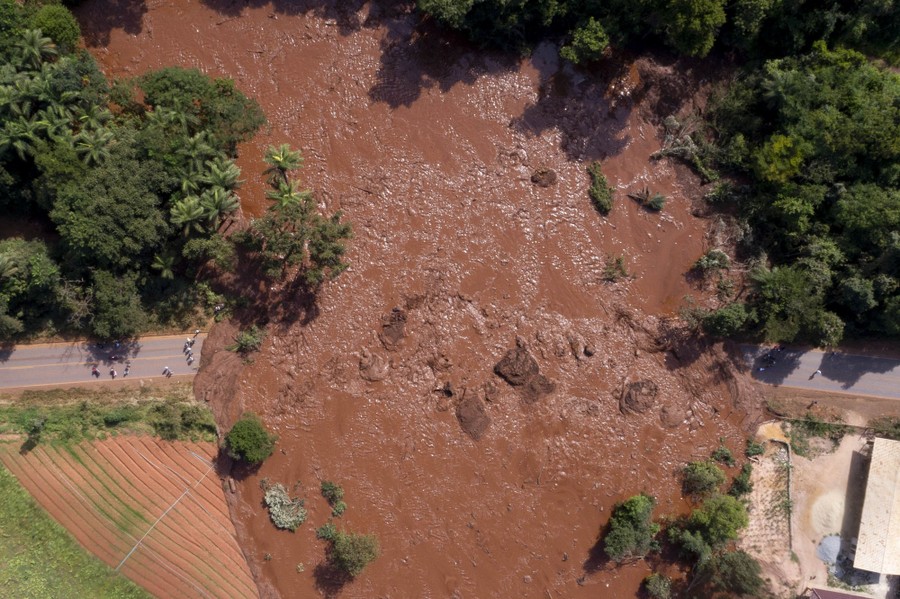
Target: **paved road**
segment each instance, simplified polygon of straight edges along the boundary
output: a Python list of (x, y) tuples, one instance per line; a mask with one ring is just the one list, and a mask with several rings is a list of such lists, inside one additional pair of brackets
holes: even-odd
[[(112, 343), (101, 346), (84, 342), (22, 345), (0, 352), (0, 388), (13, 388), (47, 386), (61, 386), (70, 384), (111, 381), (110, 368), (116, 368), (118, 381), (122, 379), (126, 359), (132, 362), (128, 379), (164, 378), (163, 369), (168, 366), (175, 376), (196, 374), (205, 335), (201, 333), (196, 338), (193, 348), (194, 362), (189, 366), (182, 351), (186, 336), (162, 336), (141, 338), (134, 342), (120, 345), (117, 349)], [(98, 380), (91, 376), (91, 369), (96, 364), (101, 374)]]
[[(767, 364), (763, 358), (771, 349), (754, 346), (741, 346), (745, 358), (752, 368), (752, 376), (765, 383), (816, 390), (850, 393), (889, 398), (900, 399), (900, 360), (838, 352), (833, 353), (814, 350), (796, 350), (788, 349), (774, 352), (775, 364)], [(818, 369), (822, 374), (815, 374)]]

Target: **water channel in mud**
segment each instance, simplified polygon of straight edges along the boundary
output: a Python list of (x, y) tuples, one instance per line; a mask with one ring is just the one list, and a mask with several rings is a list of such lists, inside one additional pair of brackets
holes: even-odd
[[(269, 333), (261, 352), (246, 366), (227, 352), (205, 352), (196, 394), (212, 403), (224, 428), (244, 410), (256, 411), (279, 435), (278, 451), (259, 471), (239, 481), (232, 512), (244, 549), (264, 595), (292, 597), (339, 594), (343, 597), (632, 597), (651, 568), (645, 561), (617, 568), (599, 558), (594, 545), (615, 503), (644, 490), (658, 497), (660, 515), (684, 512), (676, 471), (685, 461), (710, 454), (722, 438), (735, 449), (750, 422), (753, 402), (723, 354), (700, 346), (670, 320), (685, 294), (699, 294), (683, 274), (705, 250), (707, 221), (691, 216), (698, 183), (684, 167), (649, 158), (660, 146), (659, 120), (689, 100), (694, 79), (679, 67), (651, 62), (605, 64), (588, 74), (561, 65), (554, 47), (544, 44), (529, 59), (479, 52), (419, 21), (410, 4), (397, 2), (252, 0), (203, 2), (88, 0), (77, 9), (89, 48), (111, 76), (130, 76), (167, 65), (197, 67), (212, 75), (233, 77), (238, 87), (261, 102), (270, 124), (240, 151), (245, 184), (240, 193), (246, 217), (265, 210), (261, 157), (266, 145), (290, 143), (306, 156), (302, 179), (328, 211), (341, 209), (354, 226), (349, 270), (320, 293), (314, 318), (299, 318), (297, 304), (273, 287)], [(312, 532), (328, 519), (330, 510), (317, 492), (323, 478), (342, 483), (349, 508), (337, 525), (378, 536), (383, 554), (356, 581), (340, 587), (323, 568), (324, 546)], [(261, 506), (260, 479), (301, 486), (311, 516), (297, 533), (275, 531)], [(491, 370), (519, 340), (554, 388), (536, 401), (508, 385)], [(586, 165), (598, 159), (618, 195), (610, 218), (600, 217), (589, 204)], [(651, 381), (656, 390), (648, 404), (625, 415), (619, 407), (622, 388), (635, 381)], [(624, 194), (646, 187), (669, 196), (663, 214), (646, 212)], [(602, 281), (607, 257), (623, 256), (630, 278), (616, 283)], [(555, 170), (557, 182), (547, 188), (532, 184), (531, 175), (539, 168)], [(225, 346), (231, 330), (225, 324), (207, 341), (207, 350)], [(481, 437), (476, 441), (460, 427), (477, 419)]]

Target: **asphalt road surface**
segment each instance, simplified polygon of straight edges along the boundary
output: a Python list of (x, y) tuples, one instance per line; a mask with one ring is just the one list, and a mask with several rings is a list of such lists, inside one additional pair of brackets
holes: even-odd
[[(189, 365), (183, 352), (186, 336), (161, 336), (141, 338), (133, 342), (120, 344), (117, 348), (112, 342), (102, 345), (83, 342), (22, 345), (0, 350), (0, 388), (14, 388), (48, 386), (60, 386), (94, 382), (98, 384), (112, 380), (110, 369), (116, 369), (116, 381), (123, 378), (126, 361), (130, 362), (129, 379), (165, 378), (163, 371), (168, 366), (174, 376), (196, 374), (205, 334), (201, 333), (195, 339), (192, 347), (194, 362)], [(99, 377), (92, 376), (91, 370), (96, 365), (100, 373)]]
[[(755, 379), (770, 384), (814, 390), (840, 392), (896, 399), (900, 399), (900, 360), (837, 352), (824, 352), (816, 350), (793, 350), (789, 348), (780, 351), (754, 346), (741, 346), (745, 357), (752, 370), (752, 375)], [(774, 358), (774, 362), (764, 358), (768, 354)]]

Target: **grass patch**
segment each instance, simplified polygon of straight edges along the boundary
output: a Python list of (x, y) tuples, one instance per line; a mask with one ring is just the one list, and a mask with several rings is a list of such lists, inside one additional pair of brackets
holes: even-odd
[(828, 422), (820, 419), (808, 412), (803, 418), (787, 420), (790, 425), (788, 433), (792, 450), (798, 455), (809, 458), (810, 452), (810, 446), (809, 442), (811, 438), (823, 438), (831, 441), (833, 448), (838, 445), (849, 427), (839, 422)]
[(894, 440), (900, 440), (900, 418), (892, 417), (881, 417), (871, 421), (868, 426), (873, 429), (877, 437), (887, 438)]
[(606, 282), (616, 282), (620, 280), (628, 278), (630, 275), (626, 268), (624, 256), (607, 256), (601, 276), (602, 280)]
[(71, 536), (42, 510), (4, 467), (0, 466), (0, 585), (6, 597), (43, 597), (54, 598), (87, 597), (125, 599), (151, 597), (145, 591), (83, 550)]
[(67, 390), (32, 391), (23, 393), (14, 403), (0, 403), (0, 433), (15, 433), (27, 435), (27, 444), (32, 447), (43, 442), (74, 443), (122, 433), (153, 434), (167, 440), (216, 441), (216, 425), (210, 410), (193, 399), (191, 382), (156, 388), (150, 387), (113, 389), (93, 389), (79, 388)]

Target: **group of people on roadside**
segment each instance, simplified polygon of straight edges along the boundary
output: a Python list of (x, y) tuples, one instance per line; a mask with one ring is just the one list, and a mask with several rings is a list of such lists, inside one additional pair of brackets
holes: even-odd
[[(196, 338), (200, 333), (200, 329), (195, 329), (193, 337), (186, 338), (183, 348), (183, 353), (186, 357), (186, 362), (189, 367), (194, 361), (193, 352), (193, 348)], [(109, 371), (109, 375), (113, 380), (117, 378), (118, 374), (115, 364), (122, 359), (119, 355), (114, 353), (109, 355), (109, 360), (112, 364)], [(125, 366), (122, 375), (126, 378), (130, 373), (131, 360), (125, 359)], [(91, 375), (95, 378), (100, 378), (101, 374), (97, 364), (91, 366)], [(173, 371), (166, 365), (161, 373), (168, 378), (173, 375)], [(115, 341), (114, 345), (117, 350), (120, 346), (120, 341)]]

